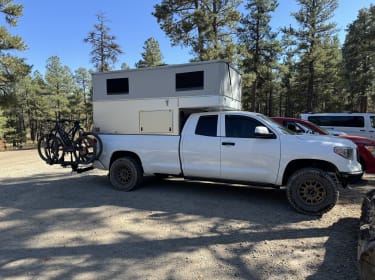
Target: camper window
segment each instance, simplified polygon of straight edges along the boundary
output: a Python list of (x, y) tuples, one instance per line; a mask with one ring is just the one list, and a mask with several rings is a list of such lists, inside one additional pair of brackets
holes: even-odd
[(107, 95), (122, 94), (128, 94), (129, 92), (129, 82), (128, 78), (117, 78), (113, 79), (107, 79), (106, 81), (107, 91)]
[(196, 90), (200, 90), (204, 88), (204, 71), (194, 71), (196, 72), (192, 72), (178, 73), (176, 75), (176, 91)]

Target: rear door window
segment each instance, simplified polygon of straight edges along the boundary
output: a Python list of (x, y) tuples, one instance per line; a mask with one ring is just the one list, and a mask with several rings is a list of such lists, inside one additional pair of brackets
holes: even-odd
[(198, 121), (195, 132), (195, 134), (199, 135), (206, 136), (216, 137), (217, 135), (218, 115), (208, 115), (204, 116), (201, 116)]

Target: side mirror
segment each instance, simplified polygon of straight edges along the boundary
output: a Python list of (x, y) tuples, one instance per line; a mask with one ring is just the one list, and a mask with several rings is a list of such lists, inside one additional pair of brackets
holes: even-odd
[(271, 133), (268, 129), (267, 127), (263, 126), (257, 126), (255, 129), (255, 134), (256, 138), (274, 139), (276, 138), (275, 134)]

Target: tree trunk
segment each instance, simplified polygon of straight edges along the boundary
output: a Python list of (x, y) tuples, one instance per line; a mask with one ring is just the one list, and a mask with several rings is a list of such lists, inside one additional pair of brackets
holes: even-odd
[(313, 112), (315, 108), (314, 108), (313, 104), (314, 96), (314, 88), (315, 72), (314, 63), (312, 60), (309, 64), (309, 75), (308, 86), (307, 97), (307, 101), (306, 108), (308, 112)]
[(251, 98), (251, 111), (254, 112), (256, 111), (257, 99), (257, 78), (256, 78), (253, 83), (252, 85)]
[(367, 95), (361, 95), (360, 98), (360, 112), (367, 112), (368, 104), (368, 100)]

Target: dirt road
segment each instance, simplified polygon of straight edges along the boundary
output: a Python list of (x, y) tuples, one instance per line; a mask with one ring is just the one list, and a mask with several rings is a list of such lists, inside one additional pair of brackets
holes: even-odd
[(366, 177), (367, 181), (341, 193), (340, 202), (332, 211), (320, 218), (306, 216), (296, 213), (289, 205), (283, 190), (247, 188), (211, 183), (182, 181), (178, 179), (161, 181), (151, 178), (147, 179), (144, 185), (133, 192), (123, 193), (112, 189), (104, 172), (95, 170), (82, 174), (72, 174), (69, 169), (44, 164), (38, 157), (35, 150), (0, 153), (0, 279), (318, 279), (357, 279), (356, 246), (361, 197), (366, 190), (375, 187), (375, 177)]

